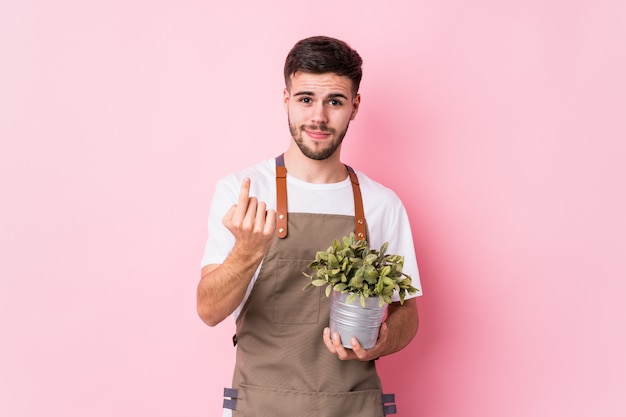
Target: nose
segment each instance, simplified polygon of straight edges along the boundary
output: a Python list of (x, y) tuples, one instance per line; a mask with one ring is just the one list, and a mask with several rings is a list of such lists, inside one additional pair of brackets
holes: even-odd
[(312, 111), (312, 117), (311, 121), (316, 124), (325, 124), (328, 122), (326, 110), (325, 106), (323, 102), (318, 102), (313, 106)]

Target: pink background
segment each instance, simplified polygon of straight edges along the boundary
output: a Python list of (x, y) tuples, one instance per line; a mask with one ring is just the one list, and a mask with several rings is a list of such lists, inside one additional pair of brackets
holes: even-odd
[(229, 382), (234, 359), (231, 321), (212, 329), (203, 325), (195, 313), (195, 294), (209, 202), (215, 181), (224, 174), (283, 151), (289, 140), (282, 104), (282, 67), (285, 53), (301, 37), (324, 33), (346, 39), (365, 59), (361, 110), (346, 139), (344, 160), (394, 188), (404, 200), (412, 220), (425, 295), (419, 302), (422, 328), (407, 350), (379, 362), (386, 389), (398, 393), (399, 417), (625, 416), (626, 412), (626, 311), (622, 298), (626, 288), (626, 109), (625, 4), (622, 0), (554, 1), (319, 1), (315, 2), (103, 1), (2, 1), (0, 7), (0, 415), (9, 417), (218, 416), (222, 387)]

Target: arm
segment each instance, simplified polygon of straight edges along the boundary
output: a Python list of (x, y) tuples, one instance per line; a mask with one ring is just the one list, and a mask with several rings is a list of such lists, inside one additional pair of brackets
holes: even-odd
[(226, 214), (223, 219), (223, 224), (235, 236), (235, 244), (232, 250), (223, 263), (218, 265), (214, 264), (205, 266), (201, 272), (201, 277), (197, 290), (197, 310), (201, 319), (209, 326), (215, 326), (234, 311), (241, 302), (251, 279), (262, 260), (273, 238), (275, 223), (275, 211), (266, 209), (266, 205), (253, 197), (249, 197), (250, 179), (245, 179), (242, 184), (238, 201)]
[(353, 360), (368, 361), (397, 352), (407, 346), (417, 333), (419, 323), (416, 300), (414, 298), (406, 300), (403, 304), (396, 302), (390, 304), (388, 310), (388, 317), (381, 327), (380, 334), (375, 346), (368, 350), (363, 349), (355, 338), (351, 339), (352, 350), (343, 347), (338, 333), (333, 334), (331, 340), (330, 329), (326, 328), (323, 335), (324, 341), (329, 351), (337, 356), (340, 360)]

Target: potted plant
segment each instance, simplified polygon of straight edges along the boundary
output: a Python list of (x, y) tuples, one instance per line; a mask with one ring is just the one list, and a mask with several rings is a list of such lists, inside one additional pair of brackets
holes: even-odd
[(303, 272), (311, 281), (304, 289), (326, 286), (325, 290), (326, 296), (330, 297), (330, 325), (331, 331), (340, 333), (343, 346), (350, 347), (350, 337), (356, 337), (364, 348), (369, 349), (375, 344), (380, 326), (385, 316), (388, 304), (392, 302), (392, 296), (396, 291), (402, 304), (407, 294), (415, 294), (418, 290), (411, 285), (411, 277), (402, 272), (404, 257), (396, 254), (387, 254), (388, 242), (384, 243), (379, 250), (371, 249), (365, 239), (357, 240), (355, 234), (351, 233), (340, 241), (336, 239), (326, 251), (318, 251), (309, 266), (314, 272), (310, 274)]

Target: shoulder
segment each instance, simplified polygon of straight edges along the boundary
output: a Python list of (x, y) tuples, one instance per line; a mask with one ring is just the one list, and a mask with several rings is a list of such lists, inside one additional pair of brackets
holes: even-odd
[(390, 188), (385, 186), (359, 171), (355, 171), (358, 177), (361, 190), (364, 208), (370, 234), (370, 243), (374, 246), (380, 246), (384, 242), (396, 242), (397, 238), (400, 234), (399, 230), (410, 229), (408, 223), (408, 218), (406, 210), (399, 196)]
[(401, 204), (400, 198), (398, 196), (395, 191), (388, 187), (373, 179), (361, 171), (355, 169), (363, 196), (364, 199), (369, 199), (389, 204)]

